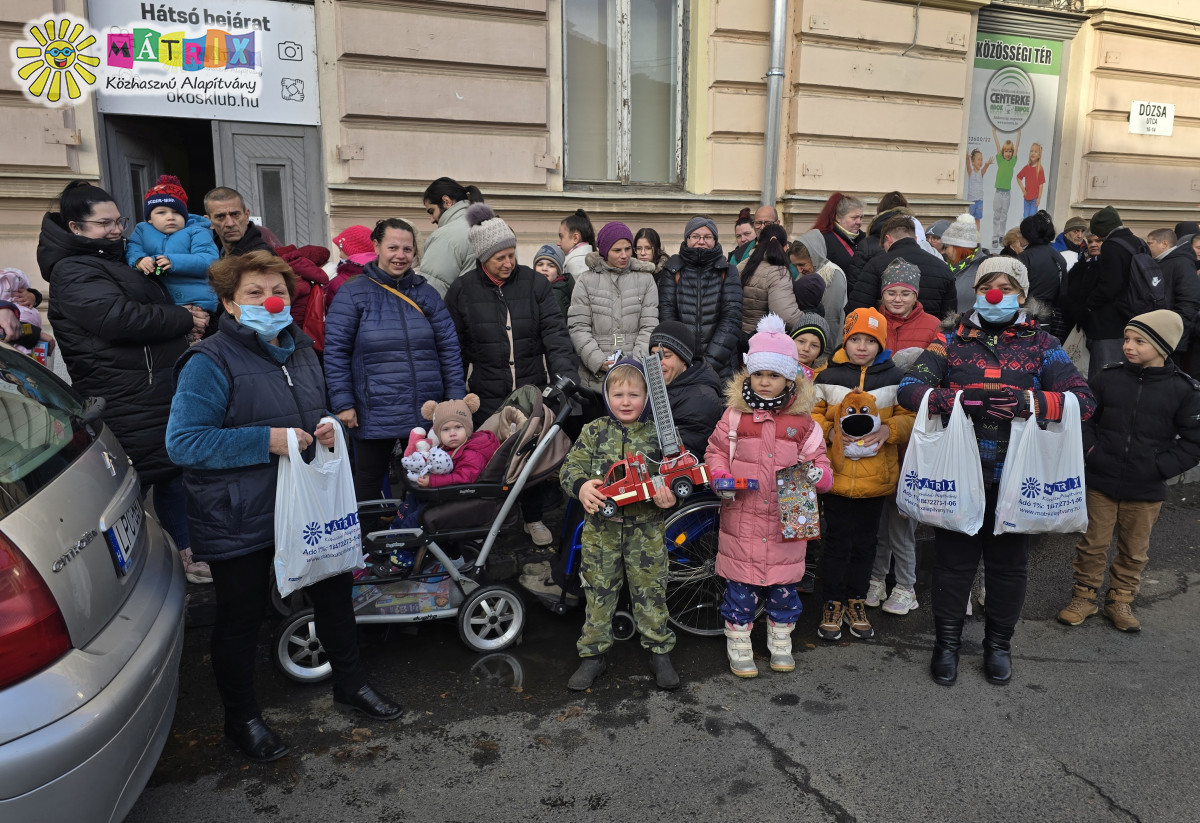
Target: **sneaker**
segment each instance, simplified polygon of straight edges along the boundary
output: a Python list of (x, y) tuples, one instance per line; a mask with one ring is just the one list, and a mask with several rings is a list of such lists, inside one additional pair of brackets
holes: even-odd
[(879, 607), (881, 603), (887, 596), (886, 585), (886, 581), (881, 580), (871, 579), (865, 601), (866, 606), (873, 608)]
[(549, 577), (551, 572), (549, 559), (544, 561), (525, 563), (522, 567), (522, 574), (541, 578)]
[(816, 574), (810, 569), (806, 569), (801, 581), (797, 585), (797, 592), (801, 594), (811, 594), (815, 591), (816, 583)]
[[(891, 614), (904, 615), (917, 608), (919, 604), (915, 596), (915, 591), (896, 586), (882, 606), (883, 611)], [(866, 605), (871, 605), (868, 600)]]
[(869, 639), (873, 637), (875, 632), (870, 623), (866, 613), (865, 604), (862, 599), (850, 599), (844, 611), (844, 620), (853, 636), (860, 639)]
[(835, 601), (827, 601), (822, 613), (822, 618), (817, 630), (818, 636), (822, 639), (829, 641), (835, 641), (841, 639), (842, 635), (841, 629), (845, 608), (842, 603)]
[(551, 532), (542, 521), (536, 521), (534, 522), (525, 524), (524, 530), (531, 538), (533, 543), (538, 546), (550, 546), (553, 542), (553, 536)]
[(1103, 610), (1103, 615), (1113, 623), (1114, 627), (1121, 631), (1132, 633), (1140, 632), (1140, 623), (1133, 614), (1131, 608), (1133, 593), (1129, 590), (1115, 590), (1109, 589), (1108, 598)]
[(193, 560), (193, 551), (189, 548), (181, 551), (180, 555), (186, 578), (192, 584), (211, 584), (213, 580), (209, 565), (205, 562)]
[(1057, 618), (1058, 622), (1070, 626), (1079, 626), (1089, 617), (1100, 611), (1097, 605), (1097, 595), (1096, 590), (1075, 583), (1072, 588), (1071, 600), (1067, 606), (1058, 613)]
[[(548, 576), (534, 575), (523, 575), (517, 579), (520, 585), (531, 593), (545, 598), (556, 599), (563, 596), (563, 589), (554, 583), (553, 579)], [(572, 606), (578, 604), (580, 597), (567, 593), (563, 601)]]

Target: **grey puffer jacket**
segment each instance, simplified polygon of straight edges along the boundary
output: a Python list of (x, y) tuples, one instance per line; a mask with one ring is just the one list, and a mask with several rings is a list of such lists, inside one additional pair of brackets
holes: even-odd
[(766, 314), (773, 313), (781, 317), (789, 330), (795, 328), (802, 315), (792, 288), (792, 278), (788, 268), (763, 262), (755, 269), (749, 280), (745, 280), (745, 271), (749, 261), (744, 261), (737, 266), (742, 280), (742, 332), (748, 336), (754, 334), (758, 323)]
[(425, 242), (418, 271), (443, 299), (450, 286), (459, 276), (475, 269), (477, 262), (468, 239), (468, 226), (466, 218), (466, 210), (470, 203), (464, 199), (455, 203), (441, 214), (437, 227)]
[(628, 268), (616, 269), (596, 252), (585, 255), (589, 269), (577, 277), (567, 316), (567, 323), (572, 343), (582, 362), (581, 377), (588, 388), (600, 390), (604, 377), (601, 366), (618, 348), (627, 356), (642, 357), (649, 353), (649, 338), (658, 321), (658, 291), (653, 277), (654, 265), (631, 258)]

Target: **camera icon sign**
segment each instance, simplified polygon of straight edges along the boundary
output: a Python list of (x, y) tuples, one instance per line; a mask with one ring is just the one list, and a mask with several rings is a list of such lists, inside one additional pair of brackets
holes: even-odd
[(288, 61), (303, 61), (303, 49), (302, 45), (293, 41), (283, 41), (277, 44), (278, 59)]

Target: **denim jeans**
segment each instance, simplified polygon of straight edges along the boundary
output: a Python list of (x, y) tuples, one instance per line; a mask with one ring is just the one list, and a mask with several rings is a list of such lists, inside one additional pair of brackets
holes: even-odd
[(149, 490), (153, 488), (153, 507), (159, 521), (164, 529), (171, 537), (180, 552), (190, 547), (186, 508), (186, 495), (182, 475), (176, 475), (173, 479), (142, 486), (141, 495), (143, 502)]

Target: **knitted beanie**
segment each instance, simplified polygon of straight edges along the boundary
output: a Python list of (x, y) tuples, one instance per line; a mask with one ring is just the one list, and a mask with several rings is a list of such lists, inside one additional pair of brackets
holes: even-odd
[(787, 334), (784, 322), (777, 314), (767, 314), (758, 322), (755, 334), (750, 338), (748, 354), (744, 357), (747, 370), (750, 374), (760, 371), (773, 372), (792, 380), (798, 372), (799, 363), (794, 343)]
[(602, 258), (607, 258), (612, 246), (621, 239), (628, 240), (632, 248), (633, 242), (633, 233), (626, 224), (619, 222), (611, 222), (604, 225), (597, 234), (597, 251)]
[(864, 334), (872, 337), (878, 341), (881, 350), (886, 348), (887, 323), (885, 318), (877, 309), (867, 307), (854, 310), (847, 315), (843, 329), (843, 348), (847, 339), (856, 334)]
[(685, 227), (684, 236), (685, 243), (693, 232), (702, 227), (707, 227), (711, 232), (715, 240), (719, 241), (719, 237), (716, 225), (712, 219), (705, 216), (695, 216), (689, 220)]
[(1089, 227), (1090, 232), (1101, 238), (1105, 238), (1115, 229), (1121, 225), (1121, 219), (1119, 213), (1111, 206), (1106, 206), (1093, 215), (1090, 222)]
[(1200, 234), (1200, 223), (1192, 221), (1186, 221), (1175, 224), (1174, 231), (1178, 238), (1181, 238), (1192, 235)]
[(371, 231), (368, 227), (360, 225), (353, 225), (346, 228), (333, 239), (334, 243), (348, 258), (358, 254), (374, 253), (374, 244), (370, 237)]
[(441, 440), (441, 431), (449, 422), (458, 422), (465, 428), (467, 437), (474, 433), (473, 413), (479, 409), (480, 403), (478, 396), (472, 393), (466, 395), (462, 400), (450, 400), (439, 402), (432, 400), (426, 401), (421, 408), (422, 417), (432, 422), (429, 430)]
[(565, 258), (560, 248), (555, 244), (545, 244), (539, 248), (533, 259), (532, 264), (535, 269), (540, 260), (547, 259), (554, 263), (560, 275), (562, 274), (565, 263)]
[(943, 219), (935, 222), (925, 231), (926, 237), (931, 237), (942, 238), (944, 233), (951, 225), (951, 221)]
[(186, 219), (189, 215), (187, 204), (187, 195), (179, 179), (172, 175), (161, 175), (154, 186), (146, 192), (144, 202), (144, 220), (148, 221), (151, 213), (156, 207), (164, 206), (173, 209)]
[(1082, 230), (1086, 231), (1088, 228), (1088, 219), (1078, 216), (1073, 216), (1067, 220), (1063, 230), (1064, 233), (1075, 230)]
[(919, 291), (921, 275), (920, 269), (914, 264), (902, 258), (898, 257), (890, 262), (884, 270), (881, 277), (881, 293), (894, 286), (902, 286), (910, 289), (915, 292)]
[(1029, 285), (1028, 268), (1020, 261), (1013, 257), (997, 255), (985, 259), (977, 268), (973, 285), (976, 287), (981, 283), (998, 273), (1006, 274), (1015, 279), (1022, 292), (1028, 295)]
[(958, 216), (952, 225), (941, 234), (941, 241), (943, 246), (950, 246), (963, 248), (974, 249), (979, 245), (979, 238), (978, 231), (974, 217), (969, 212)]
[(1183, 333), (1183, 324), (1180, 314), (1170, 310), (1158, 310), (1136, 316), (1127, 323), (1125, 328), (1131, 328), (1142, 334), (1166, 360), (1178, 345)]
[(811, 312), (802, 314), (797, 326), (791, 334), (791, 338), (795, 341), (801, 334), (813, 334), (819, 338), (822, 354), (828, 348), (829, 334), (829, 327), (825, 318), (820, 315)]
[(485, 203), (475, 203), (467, 208), (468, 239), (476, 259), (481, 263), (486, 262), (498, 253), (511, 248), (515, 249), (517, 244), (516, 236), (506, 223), (494, 213), (493, 209)]
[(678, 321), (663, 321), (656, 326), (649, 339), (649, 346), (651, 350), (658, 346), (663, 347), (673, 352), (686, 364), (690, 365), (695, 355), (696, 339), (693, 329), (685, 323)]

